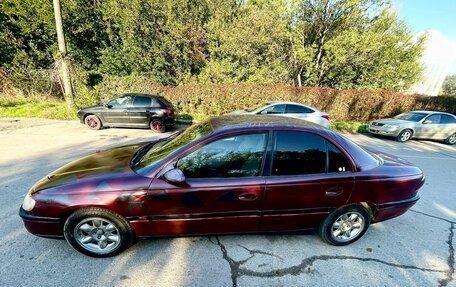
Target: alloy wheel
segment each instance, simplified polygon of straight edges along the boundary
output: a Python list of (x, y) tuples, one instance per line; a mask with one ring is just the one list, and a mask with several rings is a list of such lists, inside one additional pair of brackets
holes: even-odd
[(449, 137), (448, 142), (451, 144), (455, 144), (456, 142), (456, 134), (453, 134), (453, 135)]
[(409, 140), (411, 136), (411, 132), (410, 131), (406, 131), (402, 133), (401, 137), (401, 141), (405, 142), (405, 141)]
[(110, 221), (104, 218), (96, 217), (91, 217), (83, 220), (77, 224), (74, 230), (74, 237), (79, 245), (83, 248), (91, 252), (102, 254), (104, 253), (108, 253), (116, 249), (119, 245), (121, 241), (120, 238), (120, 233), (117, 227)]
[(340, 242), (346, 242), (351, 240), (355, 238), (363, 231), (365, 223), (364, 217), (360, 213), (356, 212), (347, 212), (337, 218), (331, 227), (331, 236), (335, 241)]

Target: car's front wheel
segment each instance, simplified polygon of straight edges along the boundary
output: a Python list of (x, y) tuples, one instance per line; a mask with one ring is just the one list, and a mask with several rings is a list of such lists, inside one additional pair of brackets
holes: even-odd
[(401, 131), (397, 137), (396, 136), (396, 141), (401, 142), (405, 142), (412, 138), (413, 133), (410, 129), (406, 129), (402, 131)]
[(67, 218), (64, 227), (64, 235), (67, 241), (73, 248), (86, 255), (94, 257), (107, 257), (115, 255), (132, 245), (135, 237), (130, 225), (123, 217), (111, 211), (100, 208), (85, 208), (76, 211)]
[(84, 121), (87, 127), (94, 130), (98, 130), (102, 128), (102, 124), (100, 119), (97, 116), (93, 115), (89, 115), (85, 117)]
[(324, 241), (332, 245), (341, 246), (350, 244), (362, 237), (369, 227), (370, 221), (370, 216), (368, 212), (363, 206), (351, 205), (336, 210), (325, 218), (320, 225), (319, 230), (319, 234)]
[(445, 141), (447, 144), (452, 145), (456, 144), (456, 133), (453, 133), (455, 134), (449, 136)]

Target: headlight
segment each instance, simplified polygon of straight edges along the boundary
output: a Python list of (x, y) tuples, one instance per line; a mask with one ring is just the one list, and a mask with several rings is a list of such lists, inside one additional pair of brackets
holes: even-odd
[(26, 211), (31, 211), (34, 207), (36, 203), (36, 202), (31, 196), (28, 192), (24, 199), (22, 206), (22, 208)]
[(383, 126), (383, 128), (391, 130), (395, 130), (399, 127), (398, 126), (386, 124)]

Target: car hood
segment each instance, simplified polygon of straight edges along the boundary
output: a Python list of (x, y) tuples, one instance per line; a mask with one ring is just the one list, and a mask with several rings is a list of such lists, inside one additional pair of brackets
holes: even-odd
[(91, 112), (95, 111), (102, 110), (104, 109), (104, 105), (100, 104), (96, 105), (88, 107), (85, 108), (80, 110), (79, 112)]
[(228, 113), (228, 115), (235, 115), (246, 114), (250, 114), (252, 113), (244, 110), (238, 110)]
[(100, 151), (72, 162), (52, 172), (48, 175), (37, 182), (30, 190), (32, 194), (41, 190), (91, 178), (105, 176), (106, 174), (119, 173), (129, 173), (133, 172), (130, 167), (130, 160), (139, 148), (152, 142), (146, 142), (142, 143), (124, 146)]
[(391, 118), (385, 118), (387, 119), (382, 119), (373, 121), (373, 122), (385, 124), (396, 125), (404, 125), (411, 124), (414, 122), (403, 120)]

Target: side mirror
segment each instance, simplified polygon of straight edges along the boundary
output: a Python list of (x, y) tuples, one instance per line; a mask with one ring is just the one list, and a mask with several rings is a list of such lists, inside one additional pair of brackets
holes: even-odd
[(426, 120), (422, 123), (425, 124), (432, 124), (432, 120)]
[(109, 104), (105, 104), (105, 107), (109, 109), (111, 109), (113, 106)]
[(185, 175), (183, 173), (179, 168), (174, 168), (169, 170), (163, 174), (163, 178), (168, 182), (171, 183), (182, 183), (186, 181)]

